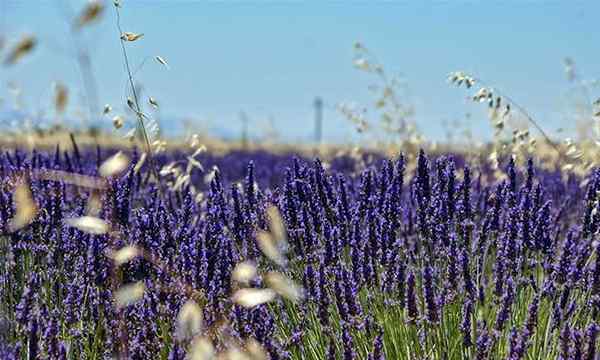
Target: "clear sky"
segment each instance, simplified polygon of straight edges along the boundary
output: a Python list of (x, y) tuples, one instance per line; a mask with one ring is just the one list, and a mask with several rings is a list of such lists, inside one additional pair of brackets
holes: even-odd
[[(312, 131), (312, 101), (317, 94), (325, 100), (325, 138), (338, 141), (352, 135), (353, 129), (334, 108), (337, 103), (348, 102), (370, 105), (374, 102), (368, 89), (372, 77), (353, 68), (353, 43), (358, 40), (372, 51), (389, 72), (404, 75), (416, 113), (416, 119), (422, 131), (433, 138), (443, 138), (443, 122), (465, 118), (466, 113), (472, 113), (470, 126), (476, 134), (484, 137), (492, 134), (482, 108), (465, 100), (468, 92), (453, 88), (446, 83), (446, 74), (457, 69), (472, 72), (503, 90), (527, 108), (549, 131), (558, 127), (573, 128), (573, 122), (567, 119), (565, 97), (571, 87), (565, 77), (563, 60), (567, 55), (574, 60), (581, 75), (587, 79), (600, 78), (600, 1), (395, 1), (381, 2), (335, 1), (234, 1), (123, 0), (123, 30), (145, 33), (140, 41), (127, 45), (134, 64), (138, 64), (146, 57), (160, 55), (169, 62), (171, 69), (167, 71), (154, 62), (148, 62), (136, 76), (143, 84), (146, 92), (160, 102), (164, 126), (177, 128), (183, 118), (195, 119), (198, 125), (238, 134), (240, 126), (239, 112), (243, 110), (248, 116), (255, 132), (271, 117), (278, 132), (287, 138), (298, 140), (310, 139)], [(0, 0), (2, 30), (10, 40), (24, 33), (35, 33), (41, 43), (32, 56), (14, 67), (0, 69), (0, 96), (8, 97), (7, 84), (12, 81), (22, 86), (26, 106), (34, 110), (46, 108), (51, 101), (51, 83), (59, 79), (73, 89), (80, 88), (79, 72), (72, 56), (68, 30), (57, 0)], [(122, 112), (125, 78), (111, 1), (101, 22), (85, 31), (98, 84), (101, 104), (109, 103)], [(79, 9), (85, 2), (72, 0), (72, 8)]]

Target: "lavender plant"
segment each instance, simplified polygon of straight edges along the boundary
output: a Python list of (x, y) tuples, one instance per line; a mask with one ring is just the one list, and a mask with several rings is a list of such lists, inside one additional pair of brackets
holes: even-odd
[[(0, 195), (0, 256), (2, 260), (0, 300), (2, 334), (0, 352), (4, 358), (119, 358), (201, 359), (242, 357), (252, 359), (465, 359), (595, 358), (596, 352), (600, 276), (597, 243), (600, 170), (583, 177), (543, 169), (532, 159), (523, 170), (505, 158), (504, 177), (488, 183), (481, 180), (495, 169), (467, 166), (460, 156), (428, 156), (422, 151), (411, 165), (404, 156), (370, 162), (362, 173), (354, 174), (353, 159), (334, 159), (326, 171), (322, 162), (284, 155), (239, 153), (226, 155), (198, 154), (201, 163), (220, 168), (205, 185), (202, 169), (176, 188), (167, 185), (163, 198), (147, 167), (136, 167), (141, 158), (137, 152), (116, 154), (110, 149), (55, 152), (9, 150), (0, 154), (0, 174), (3, 180)], [(156, 161), (164, 166), (187, 155), (167, 152), (156, 155)]]

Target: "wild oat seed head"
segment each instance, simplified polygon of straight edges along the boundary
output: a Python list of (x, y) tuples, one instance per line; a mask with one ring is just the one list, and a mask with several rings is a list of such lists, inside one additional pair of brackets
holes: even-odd
[(109, 230), (109, 224), (105, 221), (99, 218), (90, 216), (83, 216), (79, 217), (71, 218), (65, 220), (65, 224), (78, 229), (84, 232), (95, 235), (99, 235), (107, 233)]
[(127, 169), (130, 161), (128, 157), (120, 151), (105, 161), (101, 164), (98, 170), (100, 176), (105, 177), (109, 177), (118, 175)]
[(243, 288), (238, 290), (233, 294), (232, 299), (237, 304), (247, 308), (251, 308), (262, 304), (270, 302), (274, 300), (276, 296), (276, 292), (270, 289)]
[(144, 34), (142, 33), (124, 32), (120, 37), (122, 41), (124, 41), (133, 42), (138, 40), (144, 36)]
[(115, 293), (115, 303), (117, 308), (121, 308), (129, 306), (142, 299), (144, 295), (145, 290), (145, 286), (143, 282), (136, 282), (138, 283), (129, 284), (121, 286)]
[(182, 341), (192, 338), (201, 332), (203, 324), (203, 317), (202, 310), (198, 304), (192, 300), (188, 300), (181, 308), (178, 315), (177, 320), (177, 328), (178, 338)]

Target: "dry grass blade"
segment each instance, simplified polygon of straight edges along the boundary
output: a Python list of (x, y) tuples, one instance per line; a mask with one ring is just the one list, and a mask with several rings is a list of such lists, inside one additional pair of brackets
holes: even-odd
[(99, 174), (103, 177), (108, 177), (117, 175), (121, 173), (126, 170), (130, 162), (128, 157), (119, 151), (114, 155), (108, 159), (100, 166), (99, 170)]
[(211, 360), (215, 358), (215, 350), (211, 340), (206, 337), (200, 337), (202, 338), (195, 339), (192, 343), (189, 350), (186, 358), (190, 360)]
[(45, 180), (64, 182), (65, 183), (87, 188), (96, 189), (101, 190), (106, 188), (106, 181), (102, 178), (76, 174), (64, 171), (56, 170), (44, 170), (43, 172), (35, 173), (35, 177)]
[(114, 262), (117, 267), (126, 263), (138, 257), (142, 253), (138, 247), (129, 245), (131, 246), (126, 246), (116, 251), (112, 252), (109, 256)]
[(236, 303), (242, 306), (247, 308), (251, 308), (259, 305), (267, 303), (275, 299), (276, 294), (274, 290), (268, 289), (264, 289), (244, 288), (236, 291), (232, 297), (232, 300)]
[(96, 235), (104, 234), (109, 231), (109, 226), (107, 222), (99, 218), (90, 216), (83, 216), (81, 217), (66, 219), (65, 222), (68, 226), (74, 227), (84, 232)]
[(143, 37), (144, 34), (142, 33), (125, 32), (120, 36), (121, 40), (125, 41), (132, 42), (136, 41)]
[(68, 89), (63, 84), (57, 83), (55, 89), (55, 106), (56, 112), (60, 114), (64, 113), (66, 107), (68, 102)]
[(145, 285), (141, 282), (136, 282), (138, 283), (124, 285), (116, 291), (115, 295), (114, 295), (117, 308), (122, 308), (130, 305), (142, 299), (144, 295), (145, 289)]
[(101, 15), (104, 10), (104, 6), (102, 2), (95, 0), (91, 0), (86, 6), (78, 17), (76, 23), (76, 27), (80, 28), (84, 26), (88, 25), (100, 19)]
[(21, 39), (14, 47), (10, 52), (5, 62), (6, 65), (11, 65), (15, 64), (26, 55), (32, 51), (36, 47), (37, 41), (34, 36), (28, 35)]
[(266, 276), (266, 283), (268, 287), (272, 289), (280, 295), (285, 298), (294, 302), (300, 301), (303, 297), (303, 289), (297, 285), (290, 279), (284, 275), (280, 273), (276, 272), (269, 272)]
[(247, 283), (255, 278), (257, 274), (257, 270), (255, 264), (249, 261), (245, 261), (237, 264), (232, 273), (232, 280), (242, 283)]
[(137, 162), (133, 169), (134, 173), (135, 174), (139, 173), (146, 160), (147, 156), (147, 153), (145, 152), (141, 154), (140, 158)]
[(192, 300), (188, 300), (181, 308), (178, 314), (177, 321), (177, 326), (178, 338), (182, 341), (190, 339), (199, 334), (202, 329), (202, 325), (203, 319), (202, 310), (198, 304)]
[(28, 225), (35, 217), (38, 211), (38, 207), (33, 200), (29, 184), (25, 182), (20, 182), (15, 189), (14, 198), (16, 209), (16, 213), (9, 223), (9, 231), (14, 232)]
[(204, 171), (204, 168), (200, 162), (193, 157), (192, 156), (188, 156), (187, 158), (188, 162), (188, 168), (187, 173), (191, 172), (192, 168), (197, 168), (201, 171)]

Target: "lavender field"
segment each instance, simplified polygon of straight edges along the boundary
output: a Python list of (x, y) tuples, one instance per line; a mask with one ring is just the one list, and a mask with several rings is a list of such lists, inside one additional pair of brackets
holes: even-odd
[[(8, 151), (1, 153), (0, 172), (4, 181), (0, 199), (2, 346), (2, 359), (87, 359), (123, 357), (134, 359), (269, 359), (543, 359), (596, 359), (600, 281), (600, 261), (597, 242), (600, 172), (594, 171), (583, 178), (537, 168), (535, 158), (518, 167), (511, 159), (503, 163), (504, 178), (489, 182), (486, 167), (472, 167), (451, 155), (418, 155), (413, 164), (403, 154), (390, 159), (371, 158), (361, 170), (357, 159), (340, 157), (325, 166), (320, 160), (264, 153), (234, 153), (223, 156), (202, 155), (201, 162), (224, 170), (212, 170), (209, 180), (199, 168), (188, 183), (175, 190), (167, 181), (155, 182), (147, 164), (138, 167), (139, 153), (130, 153), (131, 163), (101, 177), (115, 150), (65, 151)], [(179, 156), (175, 152), (155, 158), (166, 164)], [(37, 211), (26, 223), (17, 224), (27, 211)], [(194, 183), (203, 189), (201, 198), (191, 190)], [(54, 178), (64, 172), (72, 177)]]
[(561, 2), (377, 2), (113, 0), (0, 1), (0, 360), (600, 360), (600, 81), (586, 76), (583, 71), (600, 72), (593, 40), (600, 37), (597, 24), (600, 2)]

